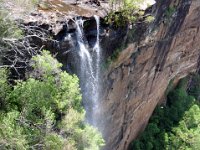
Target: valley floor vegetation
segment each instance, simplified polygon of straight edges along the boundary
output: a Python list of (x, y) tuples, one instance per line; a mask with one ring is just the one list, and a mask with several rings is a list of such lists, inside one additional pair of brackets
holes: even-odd
[(130, 150), (199, 150), (200, 144), (200, 105), (199, 101), (200, 91), (200, 75), (194, 74), (192, 80), (192, 86), (187, 89), (187, 78), (181, 80), (177, 87), (169, 92), (167, 98), (167, 102), (166, 106), (158, 106), (151, 117), (148, 125), (145, 130), (130, 146)]

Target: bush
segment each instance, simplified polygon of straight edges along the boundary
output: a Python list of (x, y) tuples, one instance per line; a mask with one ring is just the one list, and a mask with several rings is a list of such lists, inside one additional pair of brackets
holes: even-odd
[(2, 0), (0, 0), (0, 43), (3, 37), (4, 38), (18, 38), (22, 37), (22, 30), (19, 29), (11, 17), (9, 13), (9, 10), (6, 9), (4, 5), (5, 5), (6, 2)]
[[(114, 26), (115, 27), (123, 27), (127, 25), (128, 23), (132, 24), (133, 23), (137, 20), (140, 15), (139, 15), (141, 12), (139, 10), (140, 3), (144, 1), (145, 0), (124, 0), (120, 1), (112, 0), (110, 2), (112, 6), (112, 10), (108, 15), (105, 20), (107, 24), (110, 24)], [(114, 6), (116, 6), (115, 8), (114, 10)]]
[(194, 96), (197, 100), (200, 100), (200, 75), (198, 74), (194, 74), (192, 78), (192, 85), (189, 90), (189, 94)]
[(173, 16), (172, 15), (176, 12), (176, 8), (174, 6), (170, 6), (166, 11), (165, 14), (168, 20), (169, 19), (171, 19), (169, 18)]
[(173, 90), (168, 93), (168, 98), (167, 105), (160, 107), (160, 106), (156, 108), (151, 118), (150, 117), (150, 122), (141, 136), (130, 145), (131, 149), (135, 150), (146, 149), (156, 150), (165, 149), (187, 149), (198, 150), (200, 145), (199, 146), (200, 140), (200, 132), (199, 128), (200, 120), (200, 109), (199, 105), (195, 101), (194, 97), (187, 94), (186, 89), (187, 81), (187, 77), (186, 79), (181, 80), (177, 87)]
[(26, 150), (28, 147), (28, 141), (26, 140), (26, 136), (23, 132), (23, 129), (17, 122), (18, 119), (20, 114), (16, 111), (11, 111), (6, 114), (1, 114), (0, 119), (0, 149), (7, 149)]
[[(76, 149), (80, 150), (85, 149), (91, 150), (92, 149), (97, 150), (102, 146), (104, 142), (98, 130), (84, 123), (85, 112), (81, 104), (81, 97), (78, 79), (75, 75), (70, 75), (60, 69), (62, 65), (54, 58), (50, 56), (49, 52), (43, 51), (41, 55), (33, 56), (31, 65), (34, 69), (29, 73), (27, 75), (27, 81), (17, 81), (12, 90), (7, 83), (7, 77), (5, 74), (1, 77), (0, 82), (1, 82), (0, 89), (2, 89), (2, 99), (6, 100), (9, 109), (1, 114), (0, 124), (2, 129), (0, 133), (0, 144), (3, 149), (55, 149), (61, 150), (69, 146), (71, 150)], [(0, 73), (5, 73), (4, 68)]]
[(7, 80), (8, 73), (7, 69), (1, 68), (0, 71), (0, 110), (4, 110), (3, 109), (5, 110), (7, 106), (5, 105), (7, 105), (6, 96), (9, 92), (10, 94), (11, 88)]

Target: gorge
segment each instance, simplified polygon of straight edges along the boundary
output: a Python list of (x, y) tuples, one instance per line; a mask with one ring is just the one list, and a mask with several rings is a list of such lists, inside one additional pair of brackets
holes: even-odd
[[(113, 23), (110, 24), (106, 22), (106, 16), (109, 10), (108, 1), (104, 0), (98, 1), (83, 1), (83, 4), (75, 4), (67, 1), (55, 2), (55, 0), (49, 10), (39, 10), (28, 15), (20, 20), (26, 34), (32, 36), (30, 40), (32, 44), (40, 48), (49, 50), (52, 54), (56, 54), (58, 61), (63, 64), (62, 69), (79, 77), (83, 101), (82, 103), (86, 111), (86, 122), (98, 128), (104, 138), (105, 142), (104, 150), (128, 150), (130, 143), (140, 135), (144, 130), (148, 123), (149, 119), (157, 105), (166, 104), (166, 90), (171, 80), (176, 85), (180, 79), (200, 70), (200, 10), (200, 0), (173, 0), (161, 1), (157, 0), (155, 4), (147, 8), (142, 16), (133, 23), (128, 23), (123, 26), (118, 26)], [(154, 20), (149, 22), (146, 18), (153, 15)], [(44, 33), (44, 39), (40, 34), (40, 32)], [(99, 6), (94, 2), (99, 2)]]

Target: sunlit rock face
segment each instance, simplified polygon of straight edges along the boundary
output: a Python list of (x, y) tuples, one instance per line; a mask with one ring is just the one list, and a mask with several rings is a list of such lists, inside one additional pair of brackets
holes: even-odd
[[(40, 12), (51, 13), (55, 13), (55, 12), (66, 15), (69, 17), (81, 16), (84, 17), (91, 17), (95, 15), (97, 15), (101, 17), (103, 17), (107, 14), (108, 10), (105, 8), (108, 8), (108, 2), (105, 2), (105, 3), (101, 5), (101, 4), (99, 1), (95, 0), (51, 0), (47, 1), (43, 0), (45, 4), (46, 5), (39, 5), (39, 8)], [(43, 7), (44, 6), (46, 7)]]
[[(102, 106), (104, 109), (104, 113), (102, 119), (102, 124), (104, 124), (104, 136), (107, 142), (104, 150), (127, 150), (130, 142), (138, 136), (141, 131), (145, 128), (152, 113), (157, 104), (165, 100), (165, 91), (170, 80), (175, 79), (177, 80), (187, 75), (191, 72), (195, 72), (198, 67), (198, 61), (200, 54), (200, 29), (199, 31), (200, 23), (200, 0), (194, 0), (190, 1), (186, 0), (181, 0), (177, 1), (173, 0), (157, 2), (157, 19), (151, 33), (138, 43), (130, 43), (127, 48), (122, 51), (117, 61), (113, 62), (105, 76), (105, 91), (102, 100)], [(165, 13), (169, 7), (176, 7), (176, 12), (174, 12), (170, 18), (165, 19)]]

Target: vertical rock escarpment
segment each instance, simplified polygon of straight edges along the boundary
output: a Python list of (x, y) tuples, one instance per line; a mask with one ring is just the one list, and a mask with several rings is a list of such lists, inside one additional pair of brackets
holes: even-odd
[[(168, 84), (171, 79), (179, 79), (185, 76), (191, 72), (195, 72), (198, 67), (198, 61), (200, 53), (200, 0), (194, 0), (190, 1), (186, 0), (171, 0), (164, 2), (158, 2), (157, 18), (156, 22), (157, 26), (153, 29), (155, 30), (143, 40), (138, 43), (129, 44), (127, 48), (122, 51), (117, 61), (112, 63), (106, 76), (106, 81), (105, 85), (107, 89), (102, 98), (102, 102), (101, 104), (104, 109), (104, 112), (102, 120), (103, 130), (104, 136), (107, 142), (105, 149), (108, 150), (126, 150), (132, 140), (136, 138), (140, 132), (144, 129), (156, 105), (164, 100), (165, 92)], [(170, 17), (166, 13), (170, 7), (176, 8), (176, 11), (172, 13)]]

